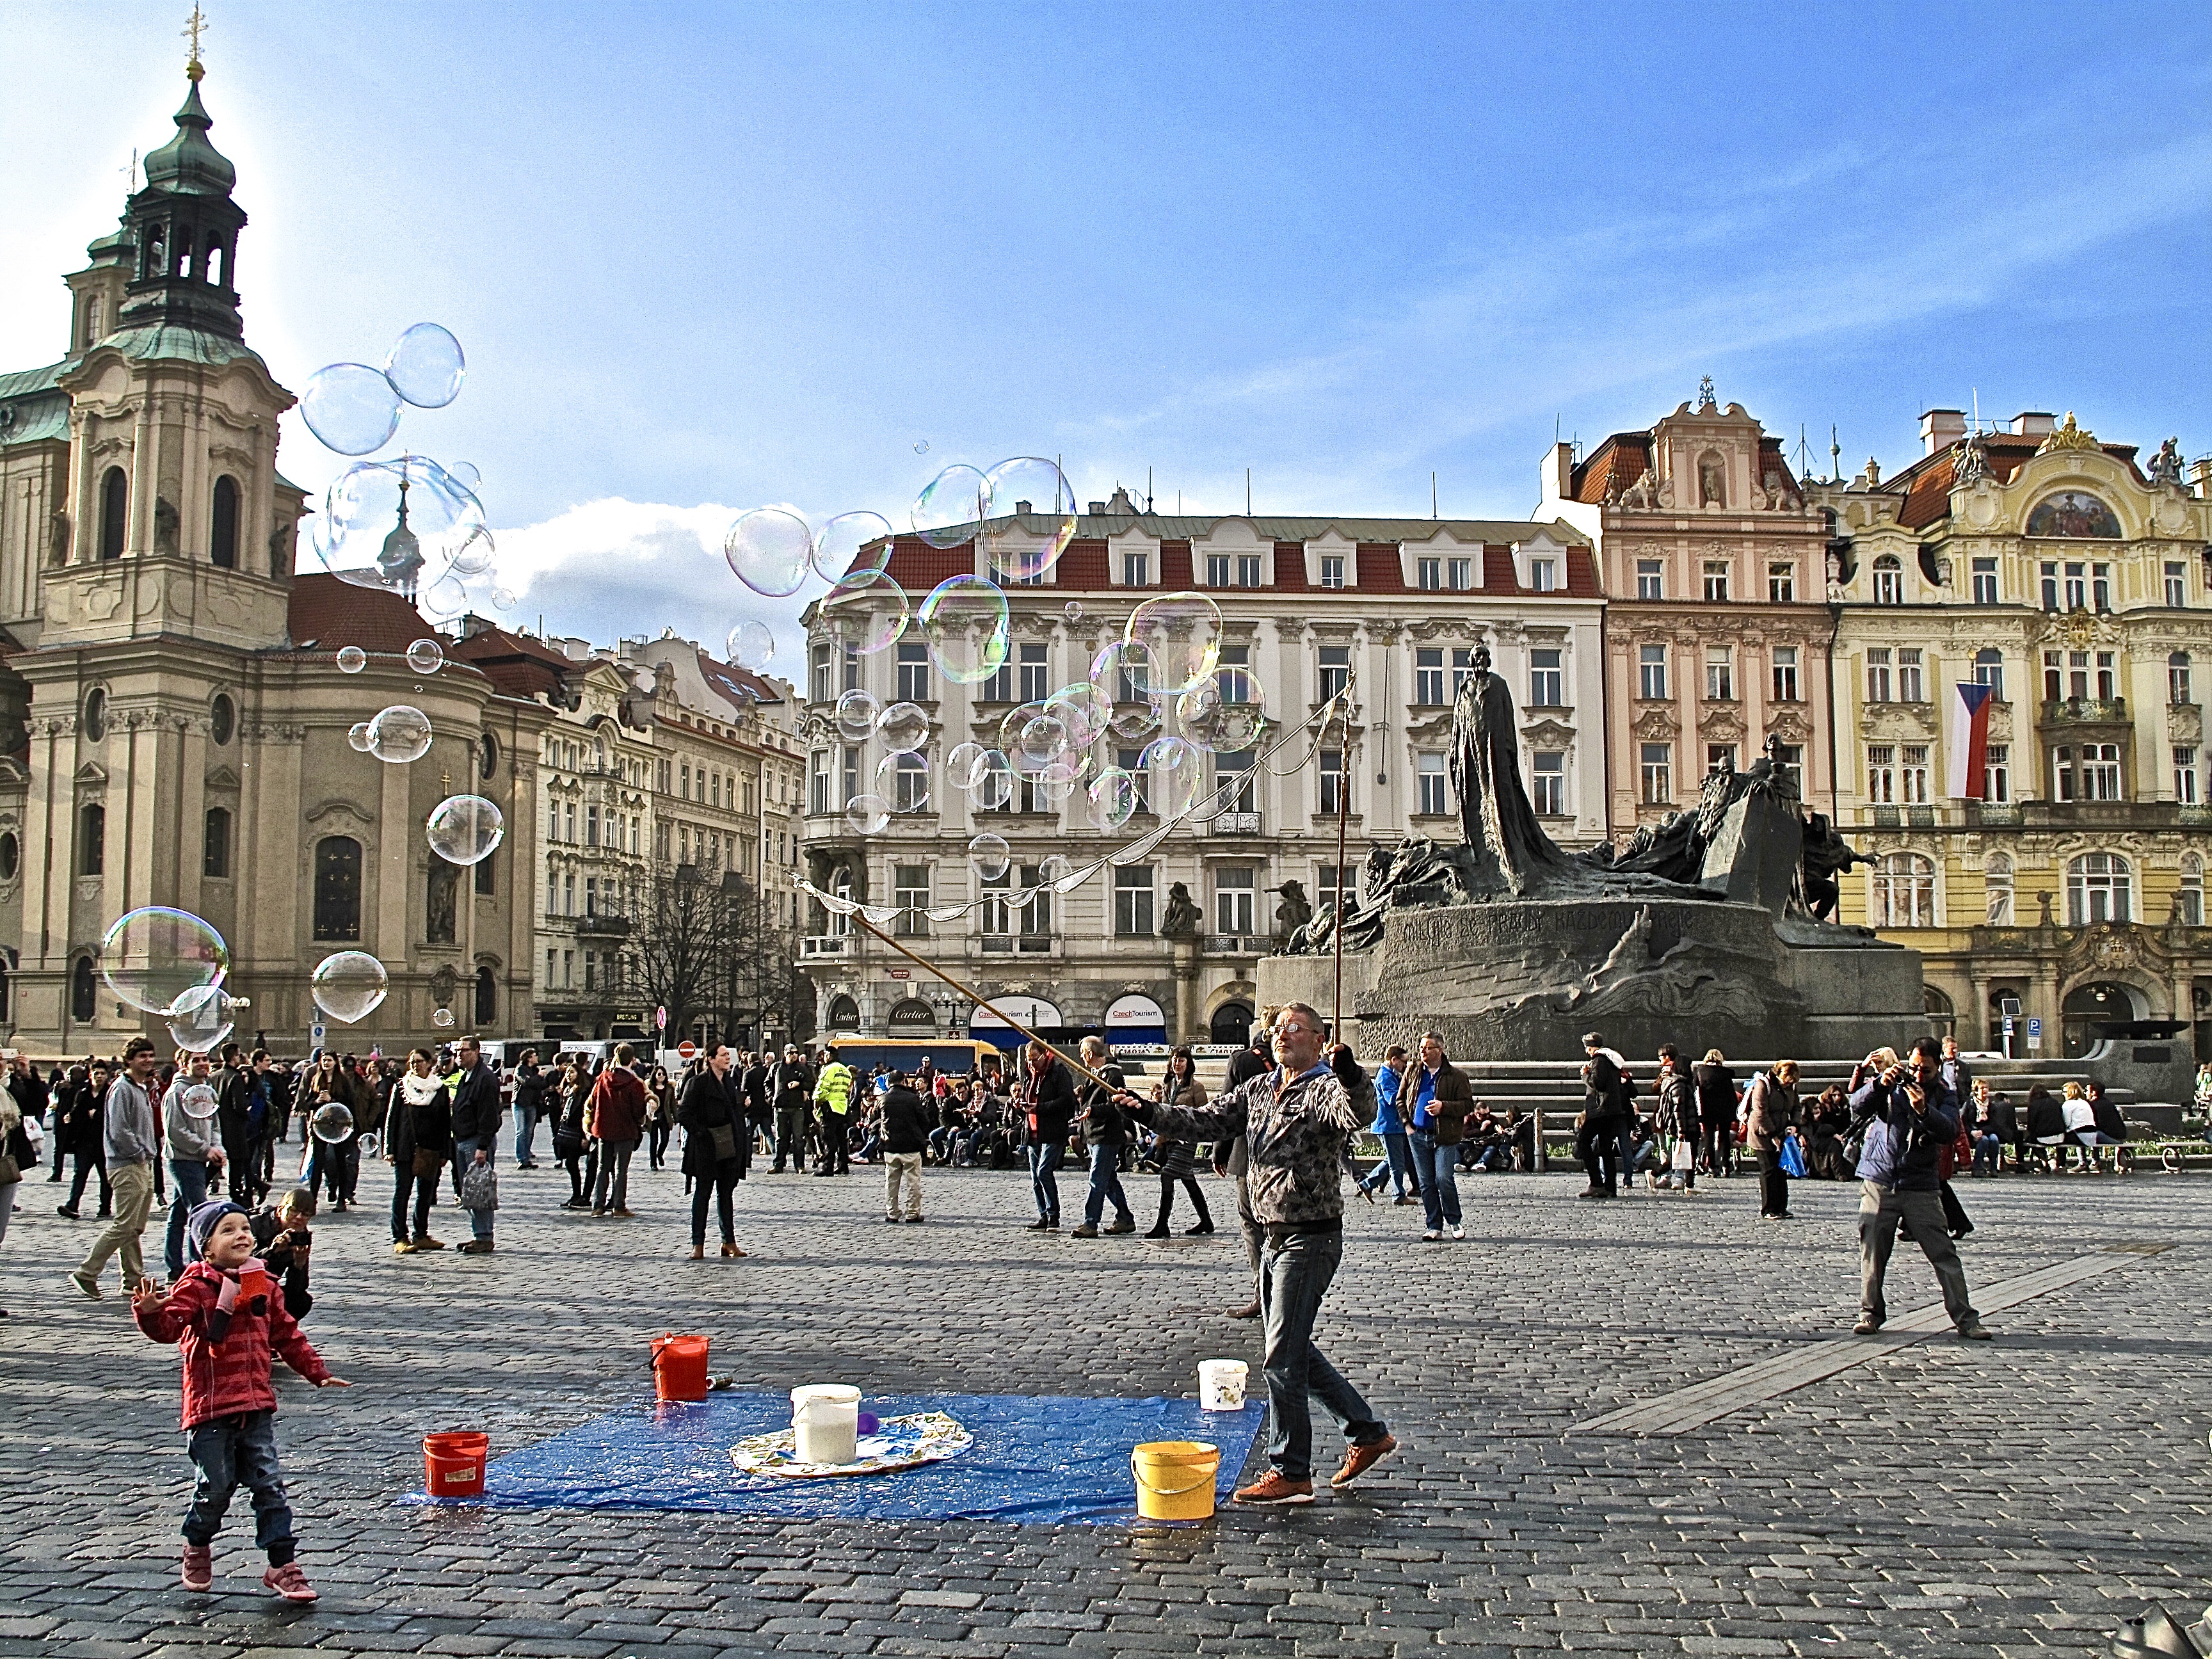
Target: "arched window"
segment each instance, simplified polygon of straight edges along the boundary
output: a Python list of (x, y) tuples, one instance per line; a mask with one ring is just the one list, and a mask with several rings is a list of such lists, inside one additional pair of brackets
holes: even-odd
[(2177, 896), (2177, 918), (2183, 925), (2192, 927), (2204, 926), (2204, 878), (2203, 861), (2197, 854), (2185, 854), (2181, 863)]
[(240, 525), (240, 492), (236, 482), (228, 475), (217, 477), (213, 491), (210, 532), (210, 556), (213, 566), (227, 569), (236, 568)]
[(853, 1030), (860, 1029), (860, 1021), (857, 1004), (852, 997), (842, 995), (831, 1000), (825, 1024), (831, 1030)]
[(2014, 912), (2014, 869), (2008, 854), (1999, 852), (1990, 854), (1984, 866), (1984, 878), (1987, 924), (1990, 926), (2009, 926), (2013, 922)]
[(488, 731), (483, 732), (479, 749), (478, 767), (480, 777), (487, 781), (493, 779), (495, 774), (500, 755), (499, 744), (494, 733)]
[(203, 272), (205, 280), (212, 284), (220, 285), (223, 283), (226, 252), (218, 236), (211, 234), (206, 244), (203, 262)]
[(83, 732), (88, 740), (95, 743), (104, 741), (107, 728), (107, 699), (104, 690), (95, 687), (88, 692), (83, 701), (82, 722)]
[(495, 1025), (496, 1018), (496, 979), (493, 969), (488, 965), (480, 965), (475, 975), (473, 1006), (473, 1022), (480, 1030)]
[(1940, 1037), (1954, 1036), (1956, 1022), (1955, 1010), (1951, 999), (1945, 992), (1932, 985), (1923, 985), (1923, 1008), (1931, 1034)]
[(82, 876), (95, 877), (104, 874), (105, 809), (100, 803), (88, 803), (81, 809), (79, 828), (78, 873)]
[(1209, 1035), (1212, 1042), (1217, 1044), (1232, 1044), (1241, 1047), (1248, 1042), (1254, 1015), (1252, 1008), (1247, 1004), (1233, 1001), (1224, 1004), (1215, 1011), (1211, 1019)]
[(175, 240), (175, 275), (188, 278), (192, 275), (194, 264), (194, 232), (190, 226), (179, 227)]
[(154, 226), (146, 241), (141, 271), (141, 278), (157, 277), (166, 274), (167, 255), (167, 234), (164, 227)]
[(210, 707), (210, 738), (216, 746), (227, 745), (234, 733), (236, 723), (235, 704), (227, 694), (219, 694), (214, 698)]
[(102, 561), (120, 558), (125, 548), (130, 483), (121, 467), (111, 467), (103, 476), (100, 495), (99, 556)]
[(1873, 566), (1874, 601), (1876, 605), (1899, 605), (1903, 601), (1903, 584), (1901, 565), (1896, 556), (1885, 554), (1876, 558)]
[(2122, 854), (2092, 852), (2069, 861), (2066, 872), (2068, 925), (2080, 927), (2100, 922), (2129, 921), (2132, 915), (2132, 869)]
[(76, 1022), (88, 1022), (95, 1019), (97, 1012), (97, 989), (93, 960), (90, 956), (82, 956), (76, 962), (71, 974), (70, 1018)]
[(313, 937), (317, 940), (356, 940), (361, 937), (362, 850), (360, 842), (346, 836), (330, 836), (316, 843), (314, 863)]
[(1935, 869), (1931, 860), (1918, 854), (1895, 852), (1880, 856), (1871, 875), (1871, 920), (1875, 927), (1926, 927), (1935, 926)]
[(229, 810), (221, 805), (208, 808), (204, 816), (204, 877), (226, 880), (231, 874), (231, 846), (232, 815)]

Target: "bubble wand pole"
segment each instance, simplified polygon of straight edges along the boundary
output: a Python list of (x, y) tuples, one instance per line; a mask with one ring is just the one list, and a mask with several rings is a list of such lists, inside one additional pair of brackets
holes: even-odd
[(1345, 859), (1351, 780), (1351, 750), (1350, 708), (1348, 703), (1339, 715), (1340, 744), (1339, 793), (1335, 878), (1336, 896), (1334, 935), (1334, 983), (1330, 1035), (1338, 1044), (1346, 1042), (1341, 1015), (1344, 939), (1346, 905)]

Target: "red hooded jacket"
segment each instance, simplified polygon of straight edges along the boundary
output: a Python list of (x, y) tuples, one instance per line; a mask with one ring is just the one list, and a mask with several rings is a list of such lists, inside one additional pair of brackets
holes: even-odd
[[(210, 1340), (208, 1333), (225, 1279), (235, 1279), (203, 1261), (190, 1264), (159, 1306), (134, 1312), (140, 1328), (153, 1340), (179, 1345), (183, 1361), (182, 1425), (187, 1429), (216, 1419), (260, 1410), (274, 1411), (277, 1406), (271, 1379), (272, 1350), (303, 1377), (319, 1385), (330, 1377), (328, 1368), (304, 1335), (279, 1295), (260, 1294), (234, 1307), (222, 1340)], [(264, 1275), (263, 1282), (274, 1291), (278, 1282)]]

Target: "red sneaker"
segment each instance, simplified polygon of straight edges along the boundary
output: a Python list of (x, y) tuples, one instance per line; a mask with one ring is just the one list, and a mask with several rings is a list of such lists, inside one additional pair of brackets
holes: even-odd
[(306, 1579), (303, 1571), (295, 1562), (267, 1570), (263, 1576), (263, 1583), (288, 1601), (295, 1602), (313, 1602), (318, 1599), (317, 1593)]
[(1395, 1437), (1387, 1434), (1382, 1439), (1370, 1443), (1352, 1445), (1340, 1470), (1332, 1477), (1331, 1485), (1336, 1487), (1345, 1487), (1398, 1447)]
[(181, 1583), (187, 1590), (205, 1592), (212, 1589), (212, 1553), (210, 1546), (194, 1546), (188, 1543), (183, 1547)]
[(1237, 1503), (1248, 1505), (1279, 1506), (1310, 1504), (1315, 1502), (1314, 1486), (1310, 1480), (1297, 1481), (1286, 1479), (1277, 1471), (1270, 1470), (1262, 1479), (1249, 1486), (1237, 1490), (1233, 1496)]

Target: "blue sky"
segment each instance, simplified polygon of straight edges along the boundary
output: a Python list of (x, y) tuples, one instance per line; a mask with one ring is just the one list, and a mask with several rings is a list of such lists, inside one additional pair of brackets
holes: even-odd
[[(252, 341), (293, 388), (327, 361), (377, 357), (408, 323), (445, 322), (470, 351), (470, 384), (451, 409), (410, 415), (400, 438), (427, 454), (477, 465), (521, 617), (602, 637), (669, 624), (713, 639), (744, 615), (789, 627), (799, 606), (750, 596), (719, 561), (719, 528), (743, 507), (788, 501), (814, 517), (870, 507), (897, 520), (938, 465), (1058, 453), (1084, 500), (1152, 473), (1161, 504), (1238, 510), (1248, 465), (1262, 512), (1426, 513), (1432, 468), (1447, 515), (1526, 515), (1551, 438), (1649, 426), (1707, 374), (1776, 432), (1894, 469), (1917, 454), (1919, 410), (1978, 398), (1984, 416), (2069, 408), (2106, 439), (2212, 451), (2212, 12), (2163, 7), (1974, 6), (611, 5), (213, 3), (204, 93), (252, 217), (238, 264)], [(181, 6), (14, 0), (0, 15), (8, 258), (0, 271), (0, 368), (52, 361), (66, 331), (63, 273), (114, 220), (128, 154), (163, 143), (182, 90)], [(310, 485), (341, 467), (292, 418), (279, 465)]]

